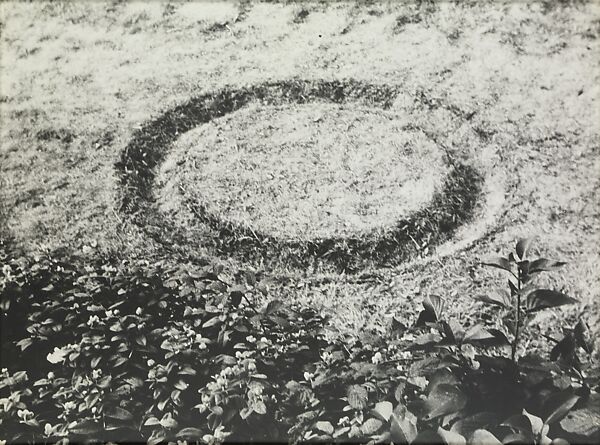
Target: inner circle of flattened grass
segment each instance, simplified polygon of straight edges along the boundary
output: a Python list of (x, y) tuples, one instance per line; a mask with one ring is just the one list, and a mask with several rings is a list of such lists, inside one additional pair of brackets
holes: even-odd
[(408, 217), (428, 204), (436, 191), (441, 188), (448, 169), (440, 147), (420, 130), (406, 127), (405, 118), (392, 111), (327, 103), (312, 103), (275, 106), (250, 105), (189, 131), (175, 142), (169, 155), (158, 171), (155, 188), (160, 210), (183, 220), (188, 209), (178, 204), (185, 200), (198, 202), (216, 218), (284, 240), (310, 241), (321, 238), (357, 236), (385, 231), (399, 220)]
[(170, 110), (137, 130), (116, 165), (122, 189), (121, 210), (133, 216), (133, 221), (169, 253), (189, 253), (194, 246), (210, 247), (216, 255), (226, 256), (261, 267), (295, 268), (306, 269), (324, 267), (346, 272), (355, 272), (364, 267), (394, 266), (422, 252), (425, 246), (431, 247), (448, 240), (459, 226), (471, 218), (481, 193), (482, 177), (473, 167), (451, 159), (447, 160), (450, 168), (440, 191), (435, 193), (428, 205), (407, 217), (399, 220), (385, 230), (353, 236), (333, 236), (304, 240), (282, 239), (215, 216), (200, 202), (189, 200), (185, 203), (198, 220), (212, 230), (212, 236), (200, 242), (184, 228), (167, 222), (155, 203), (153, 188), (157, 167), (162, 163), (171, 144), (183, 134), (202, 124), (242, 108), (252, 102), (269, 105), (303, 104), (313, 102), (327, 102), (337, 104), (355, 104), (388, 110), (399, 92), (397, 87), (371, 84), (355, 81), (298, 81), (294, 80), (264, 84), (237, 89), (226, 89), (194, 98), (184, 104)]

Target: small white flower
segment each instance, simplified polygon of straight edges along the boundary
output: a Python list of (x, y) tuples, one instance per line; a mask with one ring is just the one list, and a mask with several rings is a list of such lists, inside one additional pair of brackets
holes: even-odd
[(47, 379), (50, 380), (54, 379), (55, 378), (55, 374), (53, 372), (49, 372), (47, 375)]
[(409, 351), (402, 351), (399, 353), (399, 357), (402, 359), (410, 359), (412, 357), (412, 353)]
[(50, 423), (46, 423), (44, 429), (44, 433), (46, 436), (50, 436), (53, 432), (53, 429), (51, 424)]
[(378, 364), (382, 362), (383, 358), (381, 353), (380, 352), (376, 352), (373, 356), (372, 359), (372, 363), (374, 364)]
[(53, 352), (47, 355), (47, 359), (50, 363), (55, 364), (61, 362), (65, 359), (68, 354), (68, 351), (66, 351), (61, 348), (55, 347)]
[(150, 367), (154, 366), (155, 362), (153, 359), (148, 359), (147, 364)]
[(136, 310), (136, 315), (141, 316), (142, 312), (141, 306), (140, 308), (139, 306)]
[(256, 338), (254, 336), (250, 335), (246, 337), (246, 340), (250, 343), (252, 343), (256, 342)]
[(102, 375), (102, 371), (100, 369), (96, 369), (92, 371), (92, 377), (93, 379), (97, 379)]
[(75, 402), (71, 401), (67, 401), (63, 406), (64, 408), (67, 412), (72, 410), (76, 408), (76, 406)]

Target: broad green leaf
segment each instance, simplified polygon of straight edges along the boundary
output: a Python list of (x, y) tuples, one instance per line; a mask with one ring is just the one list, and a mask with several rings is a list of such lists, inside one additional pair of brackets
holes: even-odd
[(493, 434), (488, 431), (484, 429), (479, 429), (474, 431), (469, 441), (470, 444), (501, 445), (502, 445), (502, 442), (496, 438)]
[(429, 378), (429, 383), (426, 390), (429, 393), (433, 391), (436, 386), (443, 384), (457, 384), (458, 380), (456, 376), (447, 368), (442, 368), (435, 371)]
[(481, 325), (477, 324), (472, 327), (467, 331), (463, 340), (464, 343), (474, 343), (487, 340), (494, 339), (495, 337)]
[(516, 245), (515, 251), (519, 259), (522, 260), (525, 258), (533, 240), (532, 238), (521, 238), (523, 239), (519, 239)]
[(265, 403), (261, 401), (258, 401), (252, 406), (254, 410), (257, 414), (263, 415), (266, 414), (267, 410)]
[(392, 414), (390, 421), (390, 432), (392, 440), (396, 443), (409, 443), (413, 442), (417, 435), (417, 431), (415, 423), (411, 422), (407, 417), (399, 417), (395, 415), (397, 414)]
[(555, 261), (543, 258), (541, 258), (531, 262), (529, 265), (529, 274), (538, 273), (544, 271), (552, 271), (557, 269), (567, 264), (566, 262)]
[(507, 292), (503, 291), (504, 290), (499, 290), (499, 291), (487, 294), (480, 295), (475, 297), (478, 300), (490, 304), (506, 308), (508, 308), (511, 306), (511, 302), (510, 297)]
[(531, 432), (536, 436), (537, 436), (541, 433), (544, 426), (544, 423), (541, 418), (538, 417), (532, 414), (531, 414), (524, 409), (523, 410), (522, 412), (524, 416), (526, 416), (530, 423), (531, 427)]
[(393, 411), (393, 404), (388, 401), (384, 401), (376, 404), (373, 410), (372, 410), (374, 415), (384, 422), (388, 421)]
[(444, 440), (436, 431), (430, 430), (421, 430), (418, 434), (414, 440), (414, 443), (419, 444), (443, 444)]
[(106, 412), (106, 416), (109, 417), (119, 420), (124, 421), (132, 421), (133, 419), (133, 415), (128, 411), (127, 410), (117, 406), (115, 407), (114, 407), (110, 410)]
[(527, 295), (526, 300), (527, 308), (529, 312), (560, 306), (562, 305), (578, 303), (578, 301), (560, 292), (548, 289), (537, 289)]
[(434, 295), (429, 296), (425, 297), (422, 303), (425, 310), (429, 312), (435, 316), (435, 320), (439, 320), (442, 318), (442, 314), (445, 306), (445, 300), (438, 296)]
[(329, 435), (332, 435), (334, 431), (334, 428), (332, 424), (328, 421), (319, 421), (315, 423), (315, 428), (322, 432), (323, 432)]
[(487, 427), (488, 425), (497, 425), (498, 414), (491, 412), (482, 412), (465, 418), (460, 419), (451, 425), (451, 431), (458, 433), (465, 437), (470, 437), (475, 430)]
[(600, 394), (594, 393), (589, 398), (580, 408), (569, 412), (560, 422), (561, 427), (568, 432), (578, 434), (585, 436), (591, 436), (600, 433)]
[(512, 273), (510, 261), (508, 259), (501, 257), (491, 257), (493, 258), (489, 258), (482, 262), (483, 265), (499, 268), (505, 270)]
[(178, 427), (178, 423), (169, 413), (164, 415), (162, 419), (160, 421), (160, 425), (165, 428), (168, 429), (172, 429)]
[(424, 420), (430, 420), (434, 418), (442, 416), (456, 412), (462, 409), (466, 405), (467, 399), (463, 392), (455, 385), (447, 384), (439, 384), (429, 393), (426, 400), (427, 412)]
[(354, 409), (360, 410), (366, 407), (368, 399), (368, 395), (366, 390), (363, 386), (359, 385), (351, 385), (347, 390), (347, 397), (349, 405)]
[[(33, 340), (30, 338), (24, 338), (15, 344), (21, 348), (21, 351), (23, 351), (33, 344)], [(48, 357), (48, 361), (52, 362), (50, 363), (55, 363), (49, 358)], [(47, 356), (49, 357), (52, 355), (50, 354)]]
[(275, 299), (275, 300), (270, 301), (267, 306), (264, 313), (267, 315), (272, 314), (276, 312), (282, 307), (283, 307), (284, 303), (280, 300)]
[(221, 316), (214, 316), (205, 322), (202, 327), (205, 328), (211, 327), (216, 325), (220, 323), (221, 322), (220, 317)]
[(405, 387), (406, 386), (404, 382), (401, 382), (396, 388), (394, 394), (394, 396), (397, 402), (402, 402), (402, 397), (404, 393)]
[(375, 433), (382, 427), (383, 423), (380, 419), (372, 418), (370, 418), (363, 423), (360, 428), (362, 432), (365, 436), (369, 436), (374, 434)]
[(584, 321), (580, 319), (575, 327), (574, 332), (574, 336), (576, 341), (578, 345), (582, 348), (589, 354), (591, 354), (593, 349), (592, 343), (589, 339), (589, 331)]
[(200, 430), (196, 428), (190, 427), (180, 430), (175, 437), (182, 438), (189, 440), (199, 439), (203, 436), (203, 432)]
[(159, 425), (160, 423), (159, 419), (153, 416), (152, 416), (145, 421), (143, 425), (146, 426), (150, 426)]
[(102, 428), (99, 423), (91, 420), (85, 420), (78, 423), (74, 427), (69, 428), (69, 432), (72, 434), (90, 436), (94, 435), (101, 431)]
[(545, 423), (549, 425), (562, 419), (580, 399), (580, 396), (574, 394), (571, 389), (567, 389), (553, 394), (544, 401), (544, 407), (547, 413)]
[(466, 445), (466, 438), (460, 434), (456, 432), (445, 430), (438, 426), (437, 434), (443, 439), (443, 443), (447, 445)]

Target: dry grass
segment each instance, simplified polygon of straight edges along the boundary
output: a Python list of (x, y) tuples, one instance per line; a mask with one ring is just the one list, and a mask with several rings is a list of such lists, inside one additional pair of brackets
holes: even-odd
[(166, 211), (171, 211), (172, 194), (181, 189), (185, 190), (183, 200), (191, 199), (204, 204), (208, 212), (224, 220), (280, 238), (306, 240), (365, 234), (372, 231), (381, 231), (419, 210), (432, 199), (435, 191), (440, 189), (447, 171), (441, 150), (421, 132), (403, 128), (403, 120), (389, 112), (317, 103), (308, 105), (265, 107), (253, 105), (204, 125), (183, 135), (171, 150), (174, 157), (166, 160), (158, 180), (175, 183), (158, 193)]
[(507, 249), (518, 236), (539, 235), (539, 252), (570, 261), (567, 269), (550, 283), (580, 299), (597, 312), (600, 262), (599, 186), (600, 118), (600, 7), (597, 3), (485, 2), (468, 4), (341, 3), (312, 5), (208, 3), (112, 2), (2, 2), (0, 52), (0, 194), (2, 239), (10, 238), (28, 254), (64, 246), (84, 255), (113, 254), (158, 258), (163, 250), (117, 210), (121, 190), (114, 166), (137, 128), (190, 97), (222, 88), (293, 78), (326, 79), (351, 78), (381, 84), (403, 85), (403, 89), (390, 111), (410, 112), (412, 123), (443, 144), (456, 159), (470, 160), (506, 185), (507, 194), (495, 198), (501, 207), (475, 237), (468, 229), (459, 235), (474, 242), (442, 258), (426, 254), (427, 261), (401, 265), (367, 281), (335, 275), (328, 284), (307, 284), (306, 277), (296, 277), (279, 289), (288, 298), (303, 298), (325, 306), (348, 332), (385, 323), (384, 314), (408, 311), (423, 294), (439, 293), (456, 302), (452, 310), (463, 314), (474, 309), (467, 296), (485, 290), (496, 274), (477, 268), (479, 258)]

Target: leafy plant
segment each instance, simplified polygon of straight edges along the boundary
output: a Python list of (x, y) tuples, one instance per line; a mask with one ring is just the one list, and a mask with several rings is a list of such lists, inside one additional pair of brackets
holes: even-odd
[(493, 311), (491, 323), (462, 326), (446, 316), (446, 300), (437, 296), (426, 297), (417, 319), (392, 320), (389, 334), (362, 332), (349, 337), (333, 337), (327, 333), (327, 319), (313, 310), (272, 299), (260, 276), (246, 270), (231, 274), (219, 266), (183, 265), (173, 268), (141, 261), (124, 265), (105, 262), (74, 264), (57, 256), (30, 260), (7, 258), (0, 274), (0, 296), (2, 324), (2, 368), (0, 380), (0, 440), (28, 442), (94, 439), (158, 442), (181, 440), (206, 443), (229, 441), (364, 441), (406, 443), (472, 443), (519, 442), (547, 444), (560, 438), (581, 442), (598, 440), (598, 365), (590, 358), (593, 348), (584, 319), (565, 329), (563, 338), (546, 337), (551, 344), (549, 358), (525, 347), (532, 319), (538, 312), (576, 301), (563, 293), (534, 286), (534, 276), (561, 266), (563, 262), (528, 258), (529, 242), (521, 240), (512, 254), (484, 262), (510, 273), (507, 291), (492, 292), (479, 298)]

